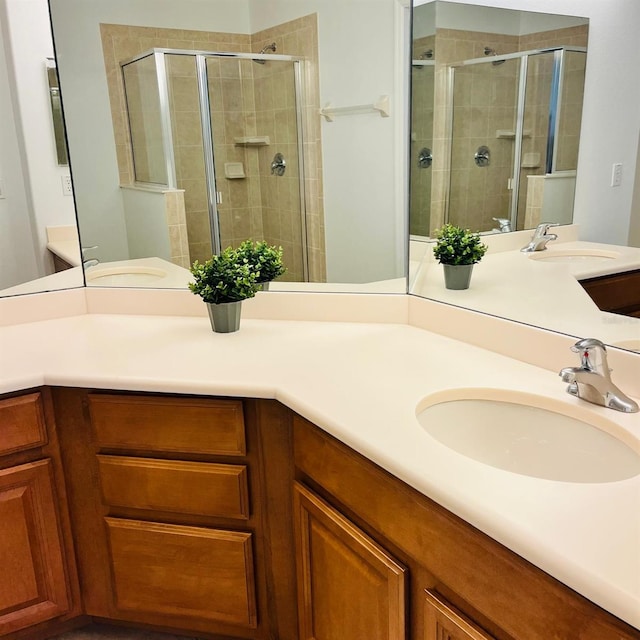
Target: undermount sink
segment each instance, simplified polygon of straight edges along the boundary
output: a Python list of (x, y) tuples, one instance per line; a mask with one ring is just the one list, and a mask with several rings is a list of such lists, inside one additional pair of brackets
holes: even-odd
[(161, 269), (147, 266), (140, 266), (130, 265), (128, 266), (106, 267), (97, 266), (88, 268), (86, 272), (87, 283), (92, 285), (107, 286), (143, 286), (152, 284), (167, 276), (167, 272)]
[(538, 261), (566, 263), (586, 261), (604, 261), (618, 258), (620, 254), (614, 251), (583, 249), (577, 249), (575, 250), (552, 250), (533, 252), (528, 255), (530, 259)]
[(493, 389), (457, 389), (428, 396), (418, 405), (416, 413), (420, 424), (430, 436), (456, 452), (482, 463), (517, 474), (564, 482), (603, 483), (628, 479), (640, 474), (640, 443), (615, 423), (582, 407), (526, 393)]

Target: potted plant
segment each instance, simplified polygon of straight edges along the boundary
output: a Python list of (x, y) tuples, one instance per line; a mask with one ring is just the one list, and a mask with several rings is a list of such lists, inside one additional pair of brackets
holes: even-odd
[(257, 273), (247, 262), (242, 255), (232, 248), (228, 247), (218, 255), (214, 255), (202, 265), (196, 260), (190, 270), (195, 280), (189, 284), (189, 289), (194, 293), (200, 296), (206, 304), (211, 322), (212, 328), (215, 332), (227, 333), (239, 330), (242, 300), (254, 297), (258, 288), (257, 279)]
[(243, 258), (250, 267), (256, 272), (257, 278), (257, 282), (263, 290), (268, 290), (268, 283), (284, 273), (286, 269), (282, 262), (283, 248), (270, 245), (265, 241), (255, 241), (248, 239), (241, 243), (237, 251), (239, 256)]
[(469, 230), (450, 224), (446, 224), (439, 230), (435, 232), (437, 241), (433, 251), (438, 262), (442, 264), (444, 269), (445, 287), (449, 289), (465, 289), (469, 287), (473, 265), (481, 260), (487, 250), (487, 245), (483, 244), (478, 233), (473, 233)]

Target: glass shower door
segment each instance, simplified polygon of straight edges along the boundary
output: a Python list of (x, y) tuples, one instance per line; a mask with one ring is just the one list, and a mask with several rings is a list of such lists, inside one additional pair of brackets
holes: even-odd
[(306, 230), (303, 221), (303, 207), (299, 132), (294, 75), (294, 62), (274, 60), (259, 62), (250, 59), (207, 57), (205, 61), (209, 101), (216, 202), (221, 247), (236, 246), (248, 238), (264, 240), (273, 245), (282, 246), (284, 262), (287, 269), (284, 279), (288, 281), (307, 281), (306, 248)]
[(497, 228), (497, 224), (493, 218), (509, 219), (516, 136), (520, 61), (515, 58), (496, 63), (487, 61), (453, 68), (451, 157), (449, 183), (448, 221), (453, 224), (478, 231), (487, 231)]

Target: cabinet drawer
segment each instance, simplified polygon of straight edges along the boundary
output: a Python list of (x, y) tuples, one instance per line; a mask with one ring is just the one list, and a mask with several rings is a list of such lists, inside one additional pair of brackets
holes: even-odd
[(18, 451), (42, 446), (47, 443), (47, 437), (41, 396), (40, 392), (1, 400), (0, 403), (0, 455), (11, 453)]
[(116, 456), (98, 455), (98, 461), (103, 499), (106, 505), (132, 508), (243, 519), (249, 519), (247, 472), (245, 465), (234, 465), (161, 460)]
[(222, 622), (255, 628), (257, 622), (251, 534), (247, 533), (110, 518), (105, 518), (109, 538), (116, 605), (118, 609)]
[(99, 445), (105, 448), (181, 453), (213, 454), (233, 456), (244, 456), (246, 451), (242, 401), (236, 400), (185, 399), (132, 396), (102, 395), (89, 395), (91, 417)]

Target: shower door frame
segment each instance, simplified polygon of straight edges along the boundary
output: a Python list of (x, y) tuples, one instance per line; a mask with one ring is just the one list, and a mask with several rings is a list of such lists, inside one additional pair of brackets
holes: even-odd
[[(124, 67), (145, 58), (153, 56), (155, 61), (156, 77), (159, 95), (162, 129), (162, 137), (167, 173), (167, 184), (151, 183), (160, 187), (177, 188), (177, 184), (171, 120), (168, 78), (166, 74), (165, 55), (182, 55), (194, 57), (196, 62), (196, 79), (198, 88), (204, 159), (211, 241), (213, 253), (218, 254), (222, 251), (217, 205), (218, 205), (214, 159), (214, 138), (210, 116), (210, 105), (206, 59), (215, 58), (292, 62), (293, 66), (297, 136), (299, 192), (301, 225), (301, 243), (303, 278), (305, 282), (309, 282), (309, 262), (307, 241), (304, 142), (305, 134), (303, 112), (304, 95), (303, 70), (304, 57), (279, 54), (243, 53), (200, 50), (161, 48), (156, 47), (120, 62), (120, 67), (124, 83)], [(136, 184), (145, 185), (150, 183), (136, 181)], [(134, 142), (130, 139), (132, 152)], [(126, 84), (124, 94), (126, 103)]]
[(454, 118), (454, 94), (455, 68), (505, 61), (512, 59), (520, 59), (516, 113), (514, 149), (511, 184), (512, 191), (509, 217), (513, 231), (517, 230), (518, 205), (520, 186), (520, 168), (521, 162), (528, 63), (529, 57), (550, 53), (554, 54), (549, 107), (549, 119), (545, 165), (545, 174), (555, 173), (557, 154), (557, 142), (559, 131), (563, 75), (564, 77), (564, 52), (587, 53), (587, 47), (564, 45), (471, 59), (447, 65), (447, 93), (446, 97), (447, 111), (447, 155), (446, 160), (450, 178), (447, 182), (445, 202), (445, 221), (449, 222), (451, 181), (450, 180), (452, 155), (451, 154)]

